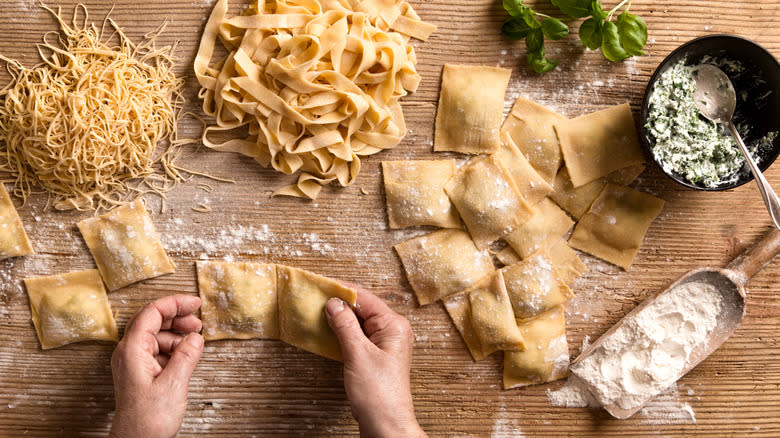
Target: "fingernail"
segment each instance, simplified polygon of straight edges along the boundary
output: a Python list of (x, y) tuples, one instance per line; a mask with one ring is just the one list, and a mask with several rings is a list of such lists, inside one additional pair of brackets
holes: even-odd
[(199, 348), (203, 345), (203, 337), (200, 335), (196, 333), (192, 333), (188, 335), (187, 334), (185, 341), (194, 347)]
[(326, 311), (330, 316), (334, 316), (344, 310), (344, 303), (341, 299), (337, 298), (330, 298), (326, 305)]

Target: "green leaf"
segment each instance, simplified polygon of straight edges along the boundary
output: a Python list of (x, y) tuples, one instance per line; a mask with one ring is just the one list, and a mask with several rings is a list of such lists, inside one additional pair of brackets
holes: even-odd
[(590, 0), (551, 0), (551, 3), (560, 9), (563, 13), (575, 18), (579, 18), (591, 15), (589, 8)]
[(519, 17), (523, 14), (523, 10), (528, 8), (523, 5), (523, 0), (503, 0), (503, 6), (507, 13), (512, 17)]
[(506, 20), (502, 26), (502, 34), (509, 39), (518, 40), (525, 39), (531, 29), (524, 21), (514, 19), (510, 17)]
[(636, 56), (640, 56), (644, 54), (642, 50), (647, 42), (647, 27), (642, 18), (625, 11), (618, 16), (617, 23), (617, 27), (621, 45), (629, 55)]
[(603, 11), (600, 0), (592, 0), (590, 4), (589, 15), (591, 15), (598, 20), (605, 20), (609, 14)]
[(614, 23), (607, 21), (603, 23), (602, 34), (602, 52), (607, 59), (613, 62), (618, 62), (630, 57), (629, 53), (622, 47), (617, 27)]
[(541, 23), (537, 20), (536, 16), (536, 12), (527, 7), (526, 7), (523, 13), (523, 18), (530, 28), (536, 29), (541, 27)]
[(558, 40), (563, 38), (567, 35), (569, 31), (568, 26), (559, 20), (555, 18), (549, 17), (541, 22), (541, 28), (543, 33), (546, 38), (553, 40)]
[(544, 45), (544, 38), (543, 33), (541, 29), (532, 29), (528, 34), (526, 38), (526, 45), (529, 53), (534, 52), (538, 52), (543, 49)]
[(536, 73), (543, 74), (552, 70), (560, 63), (556, 59), (555, 61), (548, 59), (544, 54), (543, 48), (540, 52), (529, 53), (528, 58), (528, 62), (531, 67)]
[(602, 44), (602, 22), (591, 17), (583, 22), (579, 30), (579, 37), (584, 46), (592, 50), (598, 49)]

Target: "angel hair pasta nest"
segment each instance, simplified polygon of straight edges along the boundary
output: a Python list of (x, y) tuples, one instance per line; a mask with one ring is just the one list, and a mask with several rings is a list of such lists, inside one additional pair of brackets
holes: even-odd
[[(172, 46), (156, 49), (154, 41), (164, 27), (146, 37), (142, 44), (134, 45), (110, 18), (106, 18), (100, 30), (93, 24), (88, 24), (87, 8), (80, 4), (74, 11), (71, 25), (62, 20), (61, 13), (42, 6), (56, 17), (60, 27), (59, 42), (39, 44), (38, 51), (43, 62), (33, 68), (26, 68), (17, 61), (1, 57), (7, 64), (13, 80), (0, 91), (0, 170), (11, 173), (15, 179), (15, 194), (25, 200), (40, 187), (49, 195), (49, 204), (60, 210), (106, 208), (126, 202), (134, 195), (149, 191), (163, 194), (183, 178), (172, 164), (175, 155), (177, 114), (181, 104), (180, 90), (183, 83), (172, 72)], [(113, 31), (109, 37), (103, 38), (107, 23)], [(155, 157), (155, 149), (161, 140), (163, 151)], [(76, 24), (80, 10), (84, 14), (83, 23)], [(108, 45), (113, 38), (118, 44)]]
[[(274, 193), (315, 199), (323, 185), (335, 181), (344, 186), (352, 185), (360, 169), (360, 158), (397, 145), (407, 133), (399, 99), (418, 88), (420, 77), (415, 69), (416, 54), (409, 42), (410, 37), (425, 40), (436, 27), (423, 23), (408, 3), (397, 0), (268, 0), (255, 2), (240, 15), (227, 18), (228, 0), (218, 0), (206, 25), (194, 66), (205, 113), (216, 118), (216, 125), (207, 127), (203, 135), (204, 145), (218, 150), (238, 152), (252, 157), (262, 165), (287, 174), (301, 173), (296, 183)], [(209, 137), (239, 129), (245, 129), (249, 135), (215, 144)], [(227, 55), (212, 65), (217, 37), (227, 51)]]

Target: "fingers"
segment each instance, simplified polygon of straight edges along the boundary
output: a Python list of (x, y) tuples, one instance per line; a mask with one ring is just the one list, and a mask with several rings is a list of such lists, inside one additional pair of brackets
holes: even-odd
[(346, 363), (354, 361), (365, 349), (367, 343), (370, 343), (365, 335), (355, 314), (341, 299), (335, 298), (331, 298), (326, 305), (325, 312), (328, 323), (338, 338), (341, 347), (343, 358)]
[(159, 352), (163, 353), (168, 354), (172, 353), (179, 344), (184, 338), (184, 336), (171, 332), (167, 331), (162, 331), (155, 335), (156, 340), (159, 347)]
[(384, 301), (372, 293), (356, 287), (357, 295), (357, 299), (356, 312), (364, 321), (368, 320), (376, 316), (390, 314), (397, 315)]
[(170, 356), (165, 367), (159, 377), (163, 383), (171, 388), (178, 389), (183, 388), (186, 392), (187, 385), (200, 358), (203, 350), (204, 342), (203, 337), (197, 333), (190, 333), (177, 343)]
[[(175, 318), (191, 315), (194, 311), (200, 307), (200, 298), (186, 295), (172, 295), (157, 300), (141, 308), (133, 317), (128, 324), (126, 330), (126, 337), (131, 339), (146, 334), (154, 335), (161, 331), (164, 325), (172, 326)], [(193, 321), (187, 319), (184, 323), (187, 328), (191, 328)]]
[(202, 321), (198, 317), (193, 314), (191, 314), (184, 316), (178, 316), (170, 320), (164, 321), (161, 330), (173, 330), (184, 333), (199, 332), (202, 327)]

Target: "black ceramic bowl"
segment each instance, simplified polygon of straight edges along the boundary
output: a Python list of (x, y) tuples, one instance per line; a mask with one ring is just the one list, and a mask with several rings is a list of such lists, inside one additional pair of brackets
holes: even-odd
[[(699, 64), (706, 56), (737, 61), (745, 67), (745, 71), (737, 76), (724, 69), (729, 76), (737, 93), (737, 107), (735, 113), (735, 121), (738, 116), (750, 123), (752, 131), (742, 139), (749, 145), (772, 131), (780, 131), (780, 63), (766, 50), (757, 44), (747, 39), (731, 35), (710, 35), (697, 38), (682, 45), (669, 54), (658, 67), (650, 79), (646, 88), (640, 115), (640, 139), (648, 159), (652, 161), (673, 180), (689, 188), (708, 191), (717, 191), (735, 188), (754, 179), (746, 165), (735, 181), (714, 187), (707, 187), (692, 183), (675, 172), (666, 172), (653, 155), (654, 140), (645, 127), (649, 110), (649, 98), (656, 82), (665, 71), (685, 57), (687, 66)], [(763, 172), (774, 162), (780, 152), (780, 135), (774, 139), (772, 148), (767, 148), (759, 152), (759, 166)], [(761, 107), (755, 104), (759, 97), (769, 92), (768, 97), (761, 99)]]

